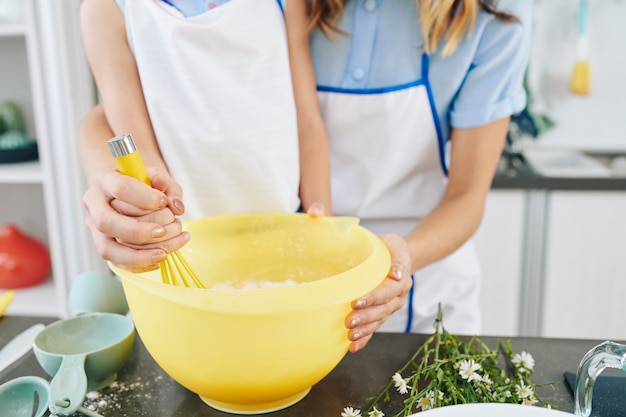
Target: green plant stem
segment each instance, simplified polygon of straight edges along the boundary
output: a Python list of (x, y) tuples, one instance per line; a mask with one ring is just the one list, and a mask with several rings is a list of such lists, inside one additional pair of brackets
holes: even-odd
[[(515, 355), (509, 338), (505, 344), (498, 340), (496, 349), (492, 350), (476, 335), (468, 339), (448, 333), (443, 325), (442, 309), (440, 304), (435, 324), (435, 332), (415, 351), (411, 357), (397, 372), (405, 380), (408, 390), (408, 397), (402, 399), (403, 407), (393, 417), (409, 416), (422, 409), (433, 408), (453, 404), (483, 402), (536, 402), (544, 406), (551, 405), (536, 394), (535, 389), (539, 387), (530, 380), (532, 369), (517, 368), (512, 359)], [(365, 416), (383, 401), (387, 403), (392, 399), (391, 395), (395, 390), (394, 381), (391, 377), (385, 388), (376, 396), (367, 400), (371, 402)], [(473, 365), (477, 367), (465, 370), (466, 374), (461, 373), (463, 366)], [(501, 367), (500, 355), (504, 356), (505, 368)], [(539, 386), (553, 386), (554, 382)], [(412, 371), (408, 377), (403, 376), (410, 370)], [(470, 374), (473, 380), (469, 381)]]

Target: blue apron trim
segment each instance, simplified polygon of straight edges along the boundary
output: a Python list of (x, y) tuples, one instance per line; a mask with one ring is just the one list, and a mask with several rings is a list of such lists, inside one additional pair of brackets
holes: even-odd
[[(182, 13), (182, 10), (181, 10), (175, 5), (170, 1), (168, 0), (163, 0), (163, 2), (164, 2), (170, 6), (176, 9), (180, 12)], [(125, 4), (125, 1), (124, 2)]]
[(421, 75), (422, 79), (428, 79), (429, 69), (429, 57), (427, 53), (423, 53), (422, 55), (421, 64)]
[(287, 0), (277, 0), (277, 2), (280, 8), (283, 15), (284, 15), (284, 2)]
[(367, 95), (382, 94), (406, 89), (422, 85), (425, 86), (431, 110), (434, 126), (436, 131), (438, 144), (440, 165), (443, 172), (446, 177), (448, 176), (448, 167), (446, 162), (445, 145), (440, 119), (436, 109), (436, 105), (430, 83), (428, 78), (429, 66), (429, 56), (423, 52), (421, 67), (421, 79), (411, 82), (387, 87), (375, 88), (349, 88), (321, 85), (317, 85), (317, 92), (323, 92), (360, 95)]
[(415, 281), (413, 273), (411, 276), (412, 284), (408, 295), (407, 318), (407, 322), (405, 330), (405, 333), (410, 333), (412, 328), (413, 314), (413, 298)]
[(336, 87), (320, 85), (317, 86), (317, 91), (324, 92), (338, 93), (347, 94), (360, 94), (365, 95), (380, 94), (407, 89), (416, 86), (424, 85), (427, 83), (422, 79), (412, 82), (388, 87), (376, 88), (350, 88)]
[(438, 140), (439, 150), (440, 164), (444, 174), (447, 178), (448, 174), (448, 168), (446, 162), (445, 149), (445, 145), (439, 116), (436, 110), (436, 104), (434, 100), (434, 97), (430, 83), (428, 82), (429, 58), (427, 54), (423, 52), (422, 57), (422, 79), (426, 80), (425, 84), (433, 118)]

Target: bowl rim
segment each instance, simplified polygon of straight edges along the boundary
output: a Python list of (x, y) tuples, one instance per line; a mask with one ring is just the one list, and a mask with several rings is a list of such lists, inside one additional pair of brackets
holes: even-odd
[[(37, 353), (51, 358), (85, 354), (89, 356), (112, 348), (116, 346), (124, 344), (129, 338), (133, 338), (135, 333), (135, 325), (132, 319), (126, 316), (115, 313), (101, 312), (91, 312), (57, 320), (46, 326), (36, 337), (33, 343), (33, 350)], [(114, 320), (119, 323), (120, 331), (124, 331), (117, 339), (112, 339), (109, 343), (88, 351), (79, 353), (59, 353), (48, 350), (45, 346), (42, 346), (43, 341), (42, 339), (50, 337), (49, 332), (58, 332), (57, 328), (68, 324), (73, 321), (89, 321), (89, 324), (96, 325), (103, 317), (107, 320)]]
[[(371, 254), (361, 263), (348, 270), (324, 279), (287, 286), (246, 290), (220, 289), (173, 286), (146, 277), (144, 273), (133, 273), (122, 269), (108, 262), (109, 267), (121, 280), (126, 293), (129, 286), (148, 292), (157, 297), (166, 299), (170, 302), (198, 309), (230, 313), (259, 315), (261, 310), (263, 315), (292, 313), (314, 310), (334, 305), (348, 303), (376, 288), (386, 277), (391, 264), (391, 255), (386, 245), (380, 238), (364, 227), (356, 225), (353, 230), (371, 242)], [(344, 291), (329, 291), (328, 286), (340, 280), (349, 280), (348, 285), (343, 285)], [(260, 215), (276, 216), (310, 216), (303, 213), (264, 213)], [(258, 215), (236, 214), (225, 217), (242, 216), (260, 216)], [(203, 220), (202, 219), (184, 221), (183, 225)], [(282, 301), (279, 305), (274, 301), (278, 298)], [(217, 222), (223, 216), (214, 216)], [(164, 289), (169, 295), (164, 296)], [(131, 300), (129, 305), (132, 312)], [(361, 289), (355, 292), (354, 288)], [(264, 307), (260, 310), (259, 305)], [(320, 303), (321, 298), (324, 302)]]

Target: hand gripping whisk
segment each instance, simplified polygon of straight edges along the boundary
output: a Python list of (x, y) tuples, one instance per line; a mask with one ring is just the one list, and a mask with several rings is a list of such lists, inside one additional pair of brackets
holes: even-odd
[[(123, 174), (133, 177), (151, 186), (151, 182), (145, 168), (139, 153), (130, 134), (124, 134), (111, 139), (108, 142), (109, 147), (116, 160), (119, 170)], [(163, 283), (179, 286), (205, 288), (183, 257), (178, 251), (173, 251), (167, 255), (166, 259), (160, 263), (161, 276)]]

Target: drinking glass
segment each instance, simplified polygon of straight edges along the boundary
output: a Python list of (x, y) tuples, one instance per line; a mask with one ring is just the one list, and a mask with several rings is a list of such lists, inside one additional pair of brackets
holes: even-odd
[(588, 351), (581, 360), (577, 373), (575, 387), (575, 415), (587, 417), (590, 415), (592, 406), (592, 396), (594, 384), (599, 374), (607, 368), (611, 368), (620, 369), (626, 372), (626, 345), (610, 341), (605, 341)]

